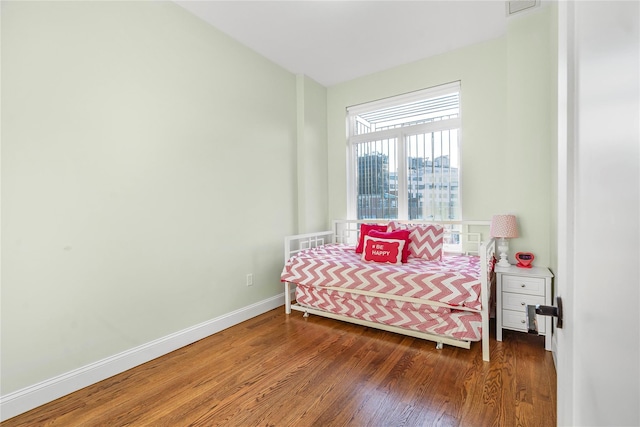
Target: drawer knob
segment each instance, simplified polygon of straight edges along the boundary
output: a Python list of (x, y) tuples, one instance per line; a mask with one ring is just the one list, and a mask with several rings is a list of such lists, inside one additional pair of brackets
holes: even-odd
[(525, 302), (521, 302), (521, 304), (523, 307), (526, 303)]
[(525, 284), (521, 284), (521, 286), (523, 289), (526, 285)]
[(522, 322), (523, 324), (527, 322), (525, 320), (521, 320), (521, 324)]

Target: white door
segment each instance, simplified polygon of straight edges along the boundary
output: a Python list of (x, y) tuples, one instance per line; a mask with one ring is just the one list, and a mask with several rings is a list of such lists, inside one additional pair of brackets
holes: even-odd
[(559, 2), (559, 46), (558, 263), (556, 295), (563, 298), (565, 312), (563, 329), (556, 329), (558, 388), (558, 424), (570, 426), (640, 426), (640, 207), (640, 110), (639, 103), (640, 85), (640, 3), (636, 1)]

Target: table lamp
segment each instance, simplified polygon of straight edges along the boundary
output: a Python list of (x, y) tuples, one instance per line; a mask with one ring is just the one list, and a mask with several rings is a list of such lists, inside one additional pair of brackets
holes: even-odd
[(490, 228), (490, 235), (493, 237), (499, 238), (497, 248), (500, 255), (500, 259), (496, 266), (501, 267), (509, 267), (508, 256), (509, 245), (507, 239), (518, 237), (518, 230), (515, 215), (493, 215)]

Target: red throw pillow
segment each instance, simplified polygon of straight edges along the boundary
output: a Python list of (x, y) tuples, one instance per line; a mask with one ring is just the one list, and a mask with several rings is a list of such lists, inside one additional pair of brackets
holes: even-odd
[(364, 261), (397, 264), (401, 264), (402, 260), (402, 253), (403, 249), (406, 244), (406, 240), (380, 239), (365, 235), (362, 259)]
[(375, 230), (370, 230), (368, 236), (376, 238), (388, 239), (401, 240), (405, 240), (405, 244), (402, 253), (402, 263), (407, 263), (409, 255), (409, 244), (411, 243), (409, 230), (399, 230), (388, 232), (383, 232)]
[(364, 238), (368, 235), (369, 231), (374, 230), (387, 232), (387, 225), (371, 224), (362, 223), (360, 229), (360, 234), (359, 243), (356, 248), (356, 253), (362, 253), (364, 246)]

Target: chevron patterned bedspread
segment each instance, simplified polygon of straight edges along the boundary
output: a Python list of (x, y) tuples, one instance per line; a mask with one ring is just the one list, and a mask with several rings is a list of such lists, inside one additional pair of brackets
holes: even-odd
[(481, 310), (480, 289), (480, 261), (478, 256), (452, 255), (445, 255), (441, 261), (429, 261), (418, 258), (410, 258), (408, 263), (399, 265), (376, 263), (362, 261), (360, 254), (356, 254), (353, 246), (336, 244), (301, 251), (287, 261), (281, 275), (281, 281), (320, 287), (341, 287), (347, 292), (351, 289), (387, 296), (392, 299), (394, 295), (413, 298), (424, 301), (437, 301), (448, 305), (452, 308), (465, 307), (475, 310)]
[(438, 307), (435, 313), (430, 306), (361, 295), (313, 286), (300, 285), (296, 286), (296, 301), (299, 305), (373, 322), (405, 328), (427, 333), (449, 337), (461, 340), (480, 341), (482, 336), (482, 315), (478, 312), (461, 311)]

